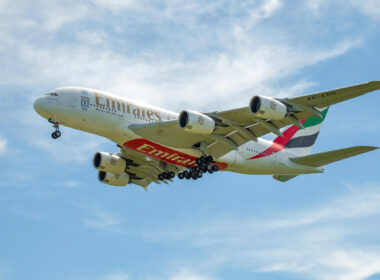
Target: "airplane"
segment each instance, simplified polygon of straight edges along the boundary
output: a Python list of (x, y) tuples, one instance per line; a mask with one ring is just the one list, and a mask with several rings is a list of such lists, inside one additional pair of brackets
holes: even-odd
[[(278, 181), (285, 182), (301, 174), (323, 173), (325, 165), (377, 149), (371, 146), (357, 146), (314, 154), (311, 152), (329, 108), (332, 105), (380, 89), (380, 81), (373, 81), (366, 83), (297, 97), (279, 98), (257, 95), (251, 98), (247, 107), (205, 113), (189, 110), (178, 113), (137, 102), (101, 91), (87, 88), (75, 87), (64, 87), (56, 89), (35, 100), (34, 107), (37, 113), (48, 120), (55, 128), (51, 138), (56, 139), (61, 136), (60, 125), (103, 136), (116, 143), (119, 149), (119, 153), (98, 152), (94, 155), (93, 164), (98, 171), (99, 182), (114, 186), (125, 186), (129, 184), (135, 184), (146, 189), (153, 182), (159, 184), (173, 182), (173, 178), (177, 175), (179, 179), (199, 179), (207, 173), (211, 174), (218, 171), (227, 171), (245, 174), (268, 174)], [(261, 137), (270, 133), (277, 136), (272, 142)]]

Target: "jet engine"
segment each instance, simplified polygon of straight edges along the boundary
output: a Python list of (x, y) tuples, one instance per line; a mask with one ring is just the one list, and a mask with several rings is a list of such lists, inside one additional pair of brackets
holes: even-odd
[(180, 113), (179, 118), (179, 127), (180, 127), (187, 131), (191, 133), (198, 134), (205, 134), (207, 135), (212, 134), (215, 128), (215, 121), (211, 118), (204, 114), (197, 112), (193, 111), (185, 110)]
[(105, 171), (115, 173), (122, 173), (125, 171), (126, 167), (126, 161), (122, 158), (116, 154), (103, 152), (99, 152), (94, 155), (93, 162), (93, 164), (95, 168), (101, 171)]
[(130, 180), (130, 178), (128, 174), (126, 173), (113, 173), (109, 172), (99, 171), (98, 174), (98, 178), (100, 182), (110, 185), (115, 186), (124, 186), (128, 184)]
[(250, 101), (249, 107), (251, 112), (252, 113), (259, 118), (276, 120), (280, 120), (284, 119), (287, 113), (287, 110), (286, 105), (270, 97), (262, 96), (254, 96)]

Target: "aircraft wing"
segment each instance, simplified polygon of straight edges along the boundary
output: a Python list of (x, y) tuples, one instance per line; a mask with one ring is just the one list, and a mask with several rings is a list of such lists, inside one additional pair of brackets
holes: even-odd
[(356, 97), (375, 90), (380, 89), (380, 81), (372, 81), (367, 83), (297, 97), (289, 98), (275, 99), (286, 105), (290, 113), (282, 120), (265, 119), (254, 117), (248, 106), (231, 110), (203, 113), (215, 121), (216, 127), (213, 133), (209, 135), (190, 133), (179, 127), (178, 120), (144, 124), (135, 124), (128, 126), (132, 131), (138, 135), (163, 145), (179, 148), (193, 148), (199, 146), (201, 142), (207, 146), (207, 153), (212, 155), (217, 158), (237, 148), (248, 141), (257, 141), (257, 138), (270, 133), (282, 136), (280, 129), (292, 124), (302, 128), (301, 120), (311, 117), (321, 117), (321, 109), (334, 104)]
[(131, 179), (131, 182), (140, 186), (147, 190), (148, 185), (153, 182), (159, 184), (163, 183), (168, 184), (168, 182), (173, 180), (158, 180), (158, 175), (165, 171), (172, 171), (176, 173), (176, 174), (180, 171), (179, 167), (160, 161), (150, 157), (145, 156), (142, 154), (126, 148), (119, 146), (120, 151), (124, 159), (128, 159), (126, 172), (128, 173)]

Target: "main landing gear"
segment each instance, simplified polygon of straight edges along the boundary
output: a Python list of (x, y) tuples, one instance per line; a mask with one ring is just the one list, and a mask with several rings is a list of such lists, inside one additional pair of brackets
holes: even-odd
[[(196, 160), (196, 166), (190, 167), (186, 167), (188, 168), (184, 171), (178, 173), (178, 178), (181, 179), (191, 179), (195, 180), (200, 178), (203, 177), (203, 174), (208, 172), (210, 174), (218, 171), (219, 167), (215, 162), (212, 156), (203, 156), (197, 159)], [(161, 180), (160, 181), (173, 179), (175, 176), (175, 172), (171, 171), (167, 171), (158, 175), (158, 180)]]
[(158, 179), (161, 181), (167, 179), (167, 180), (171, 179), (175, 177), (175, 173), (172, 171), (166, 171), (168, 172), (164, 172), (158, 175)]
[(48, 121), (54, 125), (52, 126), (56, 129), (55, 130), (51, 135), (53, 139), (56, 139), (60, 137), (61, 135), (61, 133), (59, 129), (59, 122), (56, 121), (51, 118)]
[(207, 172), (211, 174), (212, 173), (219, 171), (219, 167), (215, 162), (212, 156), (202, 156), (196, 160), (196, 166), (192, 167), (188, 167), (185, 171), (178, 173), (178, 178), (181, 179), (191, 179), (195, 180), (200, 178), (204, 175), (202, 174)]

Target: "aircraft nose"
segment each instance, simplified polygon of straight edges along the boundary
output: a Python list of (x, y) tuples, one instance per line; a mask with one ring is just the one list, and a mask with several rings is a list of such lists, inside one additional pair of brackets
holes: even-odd
[(46, 98), (42, 97), (39, 97), (34, 101), (33, 106), (36, 112), (43, 117), (48, 118), (50, 117), (47, 111), (48, 111), (47, 108), (48, 110), (47, 102)]
[(34, 102), (33, 106), (36, 112), (37, 111), (38, 113), (38, 109), (39, 111), (42, 107), (42, 103), (43, 103), (41, 96), (40, 98), (37, 98)]

